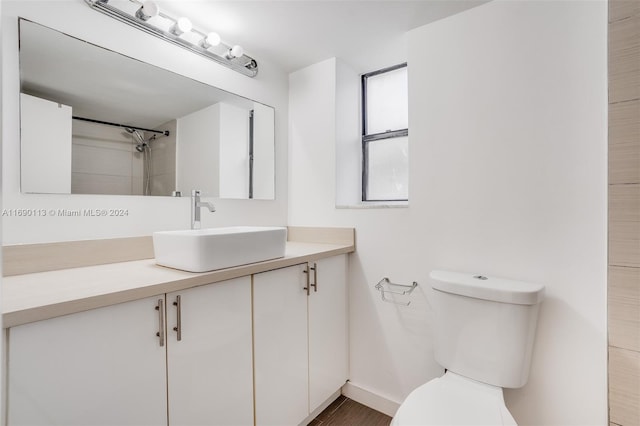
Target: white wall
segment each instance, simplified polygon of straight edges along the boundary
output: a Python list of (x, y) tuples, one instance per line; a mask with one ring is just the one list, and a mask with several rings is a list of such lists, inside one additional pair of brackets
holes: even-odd
[[(336, 90), (335, 111), (336, 121), (335, 125), (336, 151), (336, 206), (354, 206), (362, 203), (362, 156), (360, 98), (360, 74), (342, 61), (336, 61), (336, 77), (335, 86)], [(379, 68), (371, 68), (364, 72), (368, 72)], [(383, 68), (390, 63), (386, 64), (379, 67)], [(406, 58), (397, 62), (402, 63)]]
[[(274, 136), (272, 131), (274, 119), (274, 110), (260, 103), (254, 103), (254, 140), (253, 163), (253, 198), (260, 199), (269, 199), (274, 197), (274, 191), (273, 178), (276, 165), (276, 160), (274, 156)], [(286, 164), (278, 164), (278, 168), (286, 168)]]
[(220, 176), (218, 164), (220, 163), (220, 102), (212, 105), (177, 119), (176, 176), (176, 188), (188, 197), (192, 189), (200, 189), (202, 196), (219, 196)]
[[(190, 192), (189, 188), (201, 189), (203, 195), (232, 199), (244, 199), (249, 197), (249, 110), (222, 102), (220, 102), (178, 119), (177, 124), (179, 131), (177, 149), (177, 188), (185, 194)], [(269, 131), (273, 134), (273, 127)]]
[[(350, 376), (352, 384), (391, 400), (401, 401), (413, 388), (443, 372), (431, 356), (432, 324), (428, 271), (437, 268), (476, 272), (544, 283), (548, 289), (541, 311), (529, 382), (523, 389), (506, 391), (506, 402), (519, 424), (570, 425), (603, 424), (607, 423), (606, 348), (606, 2), (495, 1), (409, 32), (410, 202), (408, 209), (335, 209), (336, 80), (336, 62), (326, 61), (290, 74), (290, 225), (356, 226), (357, 252), (351, 262), (350, 281)], [(408, 308), (384, 303), (373, 286), (385, 275), (397, 282), (420, 282)]]
[(72, 153), (71, 145), (67, 142), (71, 139), (72, 131), (72, 107), (23, 93), (21, 94), (20, 113), (22, 118), (21, 129), (21, 137), (25, 143), (21, 145), (21, 153), (23, 161), (21, 172), (21, 185), (25, 192), (71, 193)]
[(249, 110), (229, 104), (220, 103), (220, 140), (219, 153), (221, 161), (219, 162), (220, 196), (226, 198), (247, 198), (249, 194)]
[[(20, 16), (107, 48), (275, 107), (276, 160), (279, 165), (287, 165), (287, 75), (268, 62), (268, 58), (258, 58), (260, 69), (258, 76), (252, 79), (137, 30), (93, 10), (83, 0), (65, 1), (3, 1), (2, 30), (3, 177), (4, 209), (128, 209), (129, 217), (3, 217), (3, 244), (11, 244), (146, 235), (158, 230), (188, 228), (190, 220), (189, 200), (159, 197), (72, 195), (24, 195), (19, 192), (20, 161), (19, 116), (19, 82), (17, 16)], [(276, 169), (276, 201), (234, 200), (214, 200), (218, 211), (213, 214), (202, 214), (203, 227), (239, 224), (270, 225), (285, 225), (287, 220), (287, 169), (283, 166)], [(250, 55), (251, 46), (245, 46)]]

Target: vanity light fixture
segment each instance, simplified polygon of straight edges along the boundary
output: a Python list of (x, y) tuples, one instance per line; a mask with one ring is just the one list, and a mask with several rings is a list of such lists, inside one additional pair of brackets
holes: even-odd
[(177, 36), (187, 33), (191, 32), (193, 26), (190, 20), (184, 17), (179, 17), (176, 21), (171, 27), (170, 32)]
[(207, 36), (202, 39), (200, 46), (204, 48), (205, 49), (207, 49), (214, 46), (218, 46), (221, 42), (221, 38), (218, 34), (214, 32), (210, 32)]
[(147, 21), (153, 17), (158, 16), (160, 9), (156, 3), (152, 1), (147, 1), (142, 4), (142, 6), (136, 11), (135, 16), (143, 21)]
[[(227, 45), (221, 41), (220, 36), (214, 32), (204, 32), (194, 28), (190, 20), (185, 17), (174, 18), (161, 11), (157, 4), (152, 1), (129, 0), (135, 8), (129, 8), (125, 2), (118, 2), (118, 7), (110, 4), (109, 0), (85, 0), (86, 3), (94, 9), (104, 14), (140, 30), (228, 67), (249, 77), (256, 77), (258, 70), (258, 64), (253, 58), (245, 54), (243, 48), (238, 45)], [(191, 41), (198, 38), (197, 42)]]
[(240, 57), (242, 57), (244, 53), (244, 49), (240, 46), (236, 45), (229, 49), (225, 55), (226, 59), (232, 59)]

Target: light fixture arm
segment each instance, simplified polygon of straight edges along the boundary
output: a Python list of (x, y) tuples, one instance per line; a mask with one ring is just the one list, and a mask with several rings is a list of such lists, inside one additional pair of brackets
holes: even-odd
[[(147, 22), (108, 4), (108, 0), (85, 0), (86, 3), (94, 9), (117, 20), (127, 24), (133, 27), (197, 54), (207, 58), (249, 77), (255, 77), (258, 72), (258, 66), (256, 61), (251, 57), (245, 54), (238, 57), (232, 57), (222, 56), (208, 50), (200, 45), (194, 44), (170, 32), (165, 31)], [(176, 21), (178, 20), (161, 12), (159, 15), (171, 20)], [(192, 32), (202, 35), (206, 34), (193, 28)]]

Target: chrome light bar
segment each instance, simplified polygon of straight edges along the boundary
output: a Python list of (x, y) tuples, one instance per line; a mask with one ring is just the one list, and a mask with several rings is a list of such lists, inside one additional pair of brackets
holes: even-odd
[[(183, 48), (234, 70), (244, 75), (251, 77), (255, 77), (258, 72), (258, 64), (253, 58), (243, 53), (236, 57), (229, 53), (223, 54), (219, 54), (211, 51), (204, 47), (207, 43), (195, 44), (171, 32), (162, 29), (151, 24), (146, 21), (115, 7), (108, 4), (108, 0), (85, 0), (85, 2), (95, 10), (149, 34), (153, 35), (168, 42)], [(176, 22), (177, 20), (161, 12), (158, 15), (170, 20)], [(193, 29), (190, 31), (203, 37), (207, 37), (205, 33)], [(233, 48), (221, 43), (226, 52), (231, 52)]]

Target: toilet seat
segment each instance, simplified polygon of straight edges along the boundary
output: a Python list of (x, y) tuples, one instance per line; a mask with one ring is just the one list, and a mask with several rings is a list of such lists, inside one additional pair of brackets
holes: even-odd
[(450, 371), (441, 377), (430, 381), (412, 391), (400, 407), (392, 421), (391, 426), (456, 425), (517, 425), (504, 403), (502, 388), (479, 382), (459, 375)]

